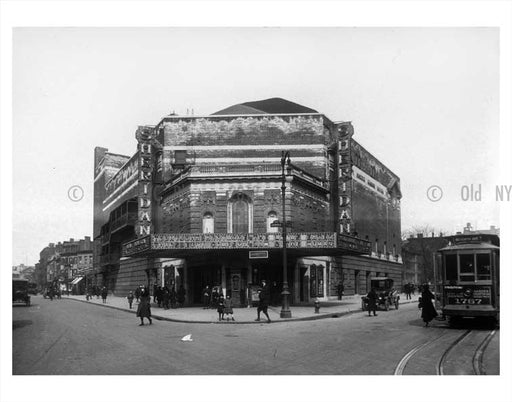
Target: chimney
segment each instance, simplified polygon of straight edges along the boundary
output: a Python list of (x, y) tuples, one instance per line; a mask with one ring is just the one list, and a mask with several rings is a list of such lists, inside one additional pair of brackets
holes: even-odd
[(493, 225), (491, 225), (490, 228), (490, 230), (496, 230), (496, 227)]
[(423, 238), (423, 233), (417, 233), (417, 238)]
[(432, 230), (431, 237), (434, 238), (435, 236), (435, 235), (433, 231)]
[(440, 231), (439, 237), (443, 237), (443, 233), (441, 232)]
[(91, 241), (91, 237), (89, 236), (85, 236), (85, 240), (86, 242), (90, 242)]

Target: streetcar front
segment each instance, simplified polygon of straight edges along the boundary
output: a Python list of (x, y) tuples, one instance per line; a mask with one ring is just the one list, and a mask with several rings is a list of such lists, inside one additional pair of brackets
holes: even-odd
[(492, 235), (465, 235), (449, 237), (450, 244), (439, 251), (442, 261), (441, 266), (442, 314), (449, 319), (451, 323), (465, 317), (487, 317), (497, 322), (499, 318), (499, 237)]

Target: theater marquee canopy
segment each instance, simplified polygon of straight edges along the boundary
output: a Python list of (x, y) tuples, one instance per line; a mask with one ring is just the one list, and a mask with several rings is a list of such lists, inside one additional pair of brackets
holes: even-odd
[[(153, 234), (122, 244), (122, 257), (138, 256), (136, 257), (160, 255), (164, 253), (175, 256), (188, 251), (201, 250), (278, 250), (283, 248), (282, 233), (272, 233), (220, 234), (176, 234), (169, 233), (165, 234)], [(300, 232), (298, 233), (287, 233), (287, 248), (291, 251), (303, 251), (309, 254), (314, 253), (324, 255), (357, 254), (370, 254), (371, 250), (369, 242), (352, 236), (344, 235), (333, 232)]]

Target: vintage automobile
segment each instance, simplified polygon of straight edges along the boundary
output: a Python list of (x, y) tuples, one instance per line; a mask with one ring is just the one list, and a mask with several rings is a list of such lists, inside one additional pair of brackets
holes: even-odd
[[(400, 298), (399, 291), (393, 287), (393, 280), (389, 278), (385, 277), (374, 277), (370, 279), (370, 287), (375, 289), (378, 296), (377, 303), (377, 307), (383, 308), (387, 312), (392, 304), (397, 310), (399, 307), (399, 302)], [(367, 296), (362, 296), (362, 310), (365, 311), (368, 309), (368, 300)]]
[(28, 306), (30, 306), (31, 299), (29, 293), (29, 282), (27, 279), (19, 278), (13, 278), (13, 303), (23, 303)]

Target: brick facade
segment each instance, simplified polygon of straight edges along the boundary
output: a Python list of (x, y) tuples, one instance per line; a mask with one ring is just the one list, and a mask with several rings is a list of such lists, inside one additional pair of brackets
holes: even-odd
[[(160, 285), (177, 286), (178, 278), (188, 292), (187, 301), (193, 303), (200, 299), (201, 287), (207, 284), (218, 286), (241, 303), (248, 302), (250, 287), (262, 279), (282, 282), (281, 251), (269, 249), (267, 259), (251, 260), (248, 252), (232, 249), (195, 253), (191, 250), (164, 252), (121, 258), (122, 244), (142, 236), (137, 230), (138, 225), (151, 225), (151, 233), (172, 234), (201, 234), (205, 232), (219, 234), (244, 233), (264, 234), (283, 230), (269, 224), (275, 221), (290, 222), (289, 233), (336, 233), (366, 239), (373, 244), (372, 253), (366, 256), (348, 255), (314, 255), (314, 250), (290, 250), (287, 273), (294, 303), (309, 302), (313, 296), (328, 299), (336, 296), (336, 285), (343, 280), (347, 292), (367, 292), (360, 275), (379, 272), (400, 280), (400, 179), (353, 139), (354, 129), (351, 123), (334, 123), (321, 113), (284, 100), (274, 99), (243, 106), (235, 106), (209, 116), (166, 116), (155, 126), (143, 126), (136, 131), (141, 153), (141, 132), (150, 133), (146, 150), (151, 150), (152, 167), (136, 153), (132, 157), (116, 155), (98, 147), (95, 156), (95, 240), (99, 245), (95, 262), (98, 274), (115, 292), (123, 294), (142, 281), (154, 281)], [(291, 156), (283, 177), (282, 156), (285, 151)], [(285, 178), (285, 213), (283, 218), (282, 187)], [(140, 192), (149, 187), (151, 192), (141, 201)], [(141, 208), (149, 205), (151, 214), (141, 214)], [(151, 170), (151, 175), (140, 170), (142, 165)], [(273, 108), (290, 111), (285, 113), (272, 112)], [(256, 107), (263, 107), (257, 114), (245, 114), (254, 112)]]

